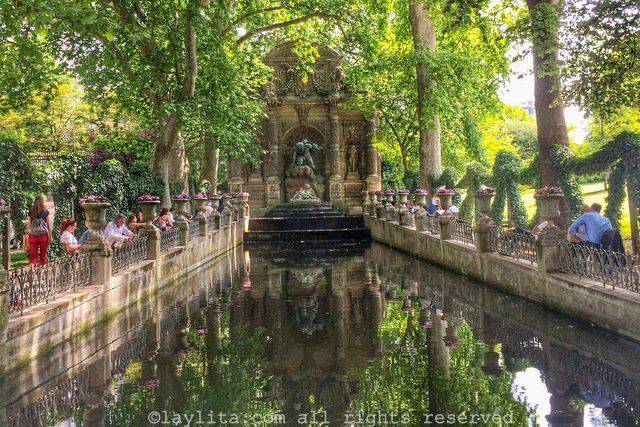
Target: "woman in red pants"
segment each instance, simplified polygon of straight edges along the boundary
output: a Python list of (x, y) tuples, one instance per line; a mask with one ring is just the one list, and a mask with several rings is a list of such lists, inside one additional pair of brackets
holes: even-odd
[(42, 196), (36, 196), (32, 207), (29, 212), (29, 220), (27, 225), (29, 248), (29, 259), (31, 265), (45, 265), (47, 261), (46, 255), (49, 242), (51, 241), (51, 224), (49, 212), (46, 210)]

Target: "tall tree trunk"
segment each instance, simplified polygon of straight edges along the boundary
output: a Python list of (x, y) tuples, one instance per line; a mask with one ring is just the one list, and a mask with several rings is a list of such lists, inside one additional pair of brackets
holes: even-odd
[(217, 146), (216, 141), (212, 138), (207, 138), (204, 142), (204, 146), (202, 162), (202, 174), (203, 178), (209, 181), (211, 186), (211, 194), (217, 194), (219, 159), (219, 149)]
[[(417, 107), (419, 119), (419, 154), (421, 187), (430, 188), (430, 175), (439, 175), (442, 171), (440, 133), (440, 121), (438, 115), (434, 114), (428, 117), (427, 110), (430, 93), (433, 83), (430, 79), (429, 71), (426, 62), (418, 60), (416, 64), (418, 102)], [(435, 51), (436, 43), (435, 28), (429, 14), (427, 3), (423, 0), (410, 0), (409, 5), (409, 15), (412, 31), (414, 51), (417, 55)]]
[(557, 169), (553, 164), (551, 153), (555, 144), (568, 146), (568, 137), (562, 102), (562, 90), (558, 58), (560, 5), (558, 0), (527, 0), (532, 27), (534, 89), (539, 155), (539, 162), (541, 185), (546, 186), (557, 186), (559, 182), (559, 175)]
[(160, 136), (156, 144), (152, 162), (153, 169), (159, 174), (163, 182), (163, 187), (162, 206), (167, 208), (171, 206), (170, 193), (170, 154), (173, 147), (175, 147), (179, 137), (180, 118), (176, 113), (172, 113), (164, 118), (160, 118), (159, 122), (164, 123), (164, 127)]

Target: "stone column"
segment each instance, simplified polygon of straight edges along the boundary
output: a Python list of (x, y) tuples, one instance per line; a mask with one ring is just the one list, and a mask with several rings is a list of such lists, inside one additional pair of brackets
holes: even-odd
[(539, 235), (536, 244), (537, 253), (538, 275), (539, 279), (545, 281), (547, 274), (559, 270), (559, 264), (560, 250), (558, 244), (561, 240), (566, 239), (565, 234), (555, 226), (551, 225), (546, 227)]
[(160, 258), (161, 250), (160, 248), (161, 236), (160, 230), (152, 224), (146, 224), (142, 230), (142, 231), (147, 237), (147, 260), (156, 260)]
[[(9, 289), (10, 291), (9, 282), (9, 275), (8, 271), (3, 269), (0, 266), (0, 363), (2, 366), (6, 366), (6, 347), (9, 312)], [(0, 422), (3, 420), (0, 416)], [(0, 399), (0, 403), (2, 403), (2, 399)]]
[(242, 192), (242, 188), (244, 180), (242, 179), (241, 163), (237, 160), (229, 156), (228, 159), (228, 173), (229, 193), (237, 193)]
[(341, 165), (340, 146), (340, 125), (339, 116), (334, 112), (330, 112), (330, 149), (329, 153), (330, 169), (331, 177), (330, 175), (329, 183), (330, 187), (329, 192), (330, 201), (336, 203), (341, 204), (344, 198), (343, 193)]
[(481, 253), (487, 252), (491, 252), (490, 239), (490, 232), (492, 227), (494, 227), (494, 222), (489, 216), (491, 208), (491, 200), (495, 194), (491, 193), (486, 193), (484, 194), (476, 194), (476, 218), (474, 221), (473, 230), (476, 250)]
[(91, 267), (92, 271), (91, 278), (91, 285), (108, 286), (112, 276), (112, 262), (113, 252), (110, 245), (105, 238), (98, 236), (90, 236), (80, 249), (80, 253), (89, 253), (91, 258)]
[(378, 173), (378, 155), (377, 151), (373, 146), (373, 142), (375, 141), (377, 125), (377, 117), (374, 113), (374, 116), (366, 121), (365, 138), (366, 160), (366, 178), (368, 190), (380, 190), (380, 177)]
[(274, 206), (279, 204), (281, 200), (281, 193), (280, 188), (281, 184), (280, 155), (279, 142), (278, 119), (273, 115), (271, 115), (268, 124), (268, 134), (269, 148), (268, 161), (265, 165), (265, 173), (267, 185), (267, 206), (269, 207)]
[(198, 233), (199, 237), (206, 237), (207, 233), (207, 216), (203, 215), (199, 215), (196, 219), (199, 223)]
[(452, 221), (455, 220), (455, 217), (446, 215), (443, 215), (439, 217), (440, 227), (440, 236), (441, 240), (450, 240), (451, 238), (450, 226)]

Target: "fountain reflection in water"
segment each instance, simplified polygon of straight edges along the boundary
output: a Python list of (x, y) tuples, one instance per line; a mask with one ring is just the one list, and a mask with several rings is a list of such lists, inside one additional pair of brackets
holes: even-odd
[[(419, 423), (424, 413), (477, 408), (516, 412), (517, 417), (530, 417), (533, 413), (510, 392), (516, 373), (535, 368), (551, 396), (547, 413), (539, 413), (538, 423), (558, 426), (583, 424), (585, 408), (601, 408), (603, 417), (620, 425), (636, 425), (640, 408), (640, 345), (552, 313), (525, 301), (499, 292), (374, 243), (371, 249), (345, 252), (287, 253), (257, 247), (220, 259), (210, 270), (180, 284), (152, 301), (86, 337), (83, 349), (55, 350), (50, 357), (5, 375), (0, 392), (5, 396), (2, 424), (25, 426), (52, 425), (59, 421), (74, 419), (88, 425), (142, 425), (150, 411), (195, 412), (199, 410), (218, 419), (220, 412), (228, 417), (255, 414), (265, 417), (282, 417), (294, 425), (303, 414), (332, 424), (357, 419), (377, 408), (399, 408)], [(378, 416), (376, 423), (390, 422)]]

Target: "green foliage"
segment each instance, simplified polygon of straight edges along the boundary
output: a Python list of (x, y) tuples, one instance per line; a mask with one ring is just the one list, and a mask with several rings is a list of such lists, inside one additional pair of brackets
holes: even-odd
[(459, 180), (457, 172), (454, 168), (445, 168), (440, 176), (431, 178), (432, 187), (430, 191), (433, 195), (437, 190), (437, 189), (442, 187), (456, 190), (452, 199), (455, 205), (460, 206), (462, 198), (460, 192), (456, 189), (456, 185)]
[(28, 144), (16, 135), (0, 132), (0, 197), (6, 200), (11, 209), (11, 218), (16, 234), (21, 235), (27, 217), (28, 211), (32, 204), (36, 195), (43, 194), (46, 190), (46, 184), (47, 178), (43, 171), (33, 164), (28, 154)]
[(460, 219), (467, 221), (472, 221), (478, 214), (476, 207), (476, 201), (475, 194), (480, 190), (481, 186), (487, 184), (490, 178), (489, 172), (479, 163), (470, 163), (463, 177), (456, 186), (459, 188), (467, 188), (467, 194), (460, 207), (460, 211), (459, 215)]
[(527, 161), (533, 158), (537, 152), (537, 132), (535, 118), (527, 113), (523, 108), (504, 104), (502, 104), (498, 112), (492, 114), (485, 118), (480, 124), (480, 130), (482, 133), (482, 146), (487, 156), (489, 162), (493, 163), (498, 152), (503, 151), (509, 151), (520, 157), (523, 161)]
[[(433, 329), (427, 329), (418, 323), (419, 316), (403, 312), (401, 302), (387, 304), (387, 314), (380, 328), (385, 350), (383, 359), (372, 362), (359, 375), (359, 380), (362, 385), (351, 406), (351, 413), (378, 414), (398, 414), (395, 420), (399, 421), (403, 414), (407, 425), (422, 425), (426, 416), (435, 409), (440, 413), (461, 414), (465, 412), (471, 414), (512, 413), (514, 425), (527, 425), (532, 412), (523, 403), (513, 398), (511, 384), (514, 375), (507, 373), (498, 378), (489, 377), (482, 372), (480, 367), (485, 346), (476, 342), (471, 328), (465, 324), (460, 324), (457, 331), (460, 341), (460, 348), (448, 350), (442, 347), (443, 358), (432, 358), (430, 348), (438, 346), (444, 347), (441, 336), (437, 336)], [(387, 420), (378, 420), (377, 425), (396, 425)], [(449, 377), (444, 374), (443, 359), (449, 366)]]
[(492, 205), (491, 217), (499, 224), (503, 221), (505, 206), (511, 214), (509, 220), (514, 224), (521, 226), (527, 224), (527, 216), (526, 211), (520, 196), (518, 181), (521, 163), (513, 154), (505, 151), (502, 151), (497, 154), (493, 168), (492, 179), (496, 193)]
[(581, 207), (583, 203), (583, 199), (574, 173), (568, 164), (572, 156), (570, 148), (560, 145), (556, 145), (552, 154), (553, 161), (557, 168), (559, 175), (559, 182), (565, 197), (565, 203), (569, 213), (569, 218), (575, 218), (579, 216)]
[(637, 0), (588, 0), (580, 2), (568, 2), (567, 15), (562, 23), (565, 27), (563, 45), (565, 52), (565, 83), (568, 97), (585, 110), (606, 117), (618, 115), (621, 107), (637, 107), (640, 103), (640, 92), (638, 86), (640, 79), (640, 55), (638, 49), (638, 40), (640, 36), (640, 5)]

